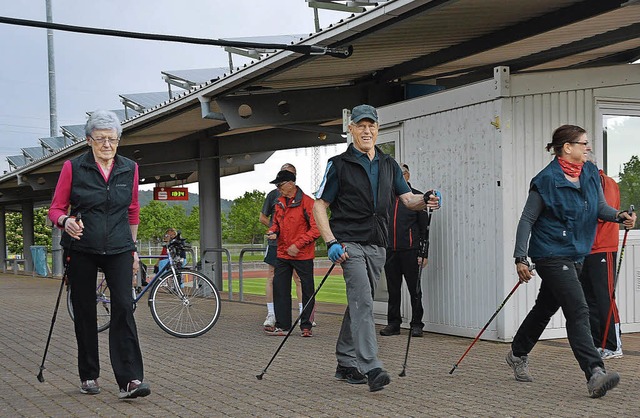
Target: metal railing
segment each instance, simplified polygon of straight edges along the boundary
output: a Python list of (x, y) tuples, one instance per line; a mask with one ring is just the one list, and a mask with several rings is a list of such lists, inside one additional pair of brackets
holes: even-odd
[(264, 252), (266, 249), (266, 247), (248, 247), (244, 248), (240, 251), (239, 260), (238, 272), (239, 288), (239, 300), (243, 302), (243, 257), (245, 252)]

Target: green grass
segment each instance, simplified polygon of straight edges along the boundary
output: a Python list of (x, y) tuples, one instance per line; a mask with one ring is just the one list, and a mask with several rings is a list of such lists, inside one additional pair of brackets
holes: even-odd
[[(329, 276), (316, 296), (316, 300), (320, 302), (326, 302), (340, 304), (346, 304), (346, 290), (344, 280), (342, 276)], [(243, 278), (243, 294), (265, 295), (266, 278)], [(315, 276), (315, 287), (317, 288), (324, 276)], [(292, 299), (297, 299), (295, 284), (292, 283)], [(238, 281), (233, 281), (234, 293), (238, 293)], [(228, 291), (227, 281), (223, 279), (223, 292)]]

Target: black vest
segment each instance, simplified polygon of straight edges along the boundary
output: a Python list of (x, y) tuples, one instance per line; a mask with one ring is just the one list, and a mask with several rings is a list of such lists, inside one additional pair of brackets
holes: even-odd
[[(71, 160), (72, 172), (72, 182), (70, 196), (71, 215), (76, 216), (80, 212), (84, 228), (81, 239), (73, 242), (73, 250), (87, 253), (111, 255), (135, 250), (135, 245), (133, 241), (129, 224), (128, 211), (132, 198), (135, 168), (135, 162), (122, 156), (116, 155), (109, 181), (105, 181), (97, 165), (92, 152), (90, 151), (85, 154)], [(70, 236), (64, 232), (61, 242), (62, 247), (68, 249), (71, 242)]]
[(395, 196), (393, 188), (396, 161), (376, 147), (376, 151), (379, 161), (378, 198), (377, 205), (374, 204), (370, 181), (365, 170), (351, 151), (352, 145), (343, 153), (330, 159), (335, 167), (340, 191), (330, 206), (331, 213), (330, 226), (335, 238), (342, 242), (348, 241), (387, 247), (389, 215), (389, 210)]

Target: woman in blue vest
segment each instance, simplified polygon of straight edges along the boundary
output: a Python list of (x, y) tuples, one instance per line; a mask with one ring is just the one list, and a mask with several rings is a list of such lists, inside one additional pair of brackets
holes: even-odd
[(541, 278), (540, 290), (534, 306), (518, 329), (506, 358), (507, 363), (512, 367), (516, 380), (529, 382), (533, 380), (528, 371), (528, 356), (552, 317), (561, 307), (566, 320), (567, 334), (572, 351), (586, 377), (589, 395), (593, 398), (604, 396), (607, 391), (617, 386), (620, 379), (618, 373), (605, 371), (603, 361), (594, 345), (590, 330), (588, 307), (578, 278), (584, 258), (590, 251), (595, 235), (597, 219), (613, 222), (624, 220), (625, 225), (631, 227), (635, 224), (635, 213), (632, 218), (625, 212), (619, 212), (606, 204), (600, 182), (598, 168), (587, 159), (590, 149), (585, 129), (572, 125), (563, 125), (554, 131), (551, 143), (547, 144), (547, 151), (552, 150), (556, 157), (531, 180), (529, 195), (518, 225), (514, 255), (518, 277), (523, 282), (528, 282), (534, 273), (529, 270), (528, 256), (532, 259)]
[(86, 142), (90, 150), (76, 158), (65, 161), (58, 180), (49, 213), (49, 217), (53, 224), (64, 230), (61, 243), (68, 257), (67, 277), (70, 285), (71, 299), (75, 316), (74, 324), (78, 349), (78, 366), (81, 382), (80, 393), (94, 395), (100, 392), (98, 381), (100, 370), (96, 321), (96, 278), (99, 267), (104, 273), (111, 295), (111, 312), (109, 336), (109, 353), (114, 374), (120, 389), (119, 398), (133, 398), (150, 395), (149, 385), (143, 382), (143, 362), (133, 312), (132, 279), (140, 264), (135, 245), (139, 221), (138, 182), (138, 166), (134, 161), (116, 154), (122, 131), (118, 117), (113, 112), (99, 110), (91, 113), (85, 126)]

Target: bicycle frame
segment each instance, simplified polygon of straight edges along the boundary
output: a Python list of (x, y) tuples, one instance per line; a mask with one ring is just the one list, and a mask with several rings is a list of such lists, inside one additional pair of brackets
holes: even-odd
[[(140, 259), (168, 259), (169, 262), (162, 267), (151, 279), (145, 287), (141, 289), (140, 293), (136, 292), (134, 294), (134, 303), (137, 304), (147, 291), (148, 291), (152, 288), (156, 281), (160, 279), (167, 271), (171, 271), (176, 282), (178, 277), (180, 272), (174, 261), (172, 257), (168, 254), (167, 256), (139, 256)], [(185, 296), (181, 289), (177, 282), (176, 284), (176, 289), (179, 293), (180, 298)], [(99, 289), (105, 280), (106, 282), (106, 278), (103, 278), (101, 282), (98, 287)]]

